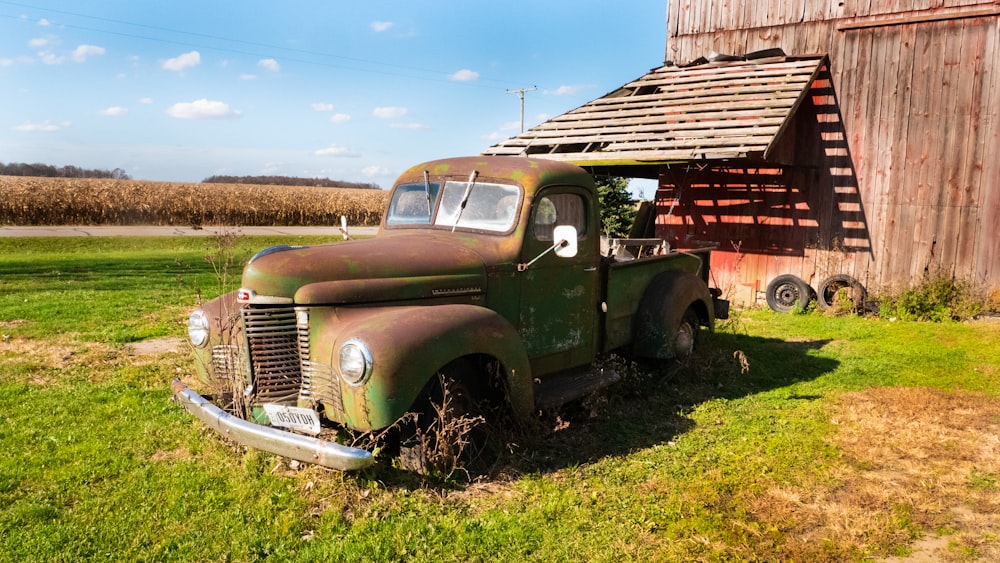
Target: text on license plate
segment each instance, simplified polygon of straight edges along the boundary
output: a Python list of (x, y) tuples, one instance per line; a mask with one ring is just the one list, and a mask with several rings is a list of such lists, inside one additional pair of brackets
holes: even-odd
[(313, 409), (266, 403), (263, 407), (269, 418), (273, 426), (304, 432), (314, 435), (320, 433), (320, 421), (317, 413)]

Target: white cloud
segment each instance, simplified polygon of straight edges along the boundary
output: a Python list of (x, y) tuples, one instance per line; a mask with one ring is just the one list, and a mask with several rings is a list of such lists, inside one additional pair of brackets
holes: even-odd
[(387, 31), (394, 26), (393, 22), (385, 21), (375, 21), (371, 23), (371, 28), (373, 31), (381, 33)]
[(14, 64), (14, 60), (13, 59), (5, 58), (0, 58), (0, 68), (12, 66)]
[(71, 57), (76, 62), (84, 62), (88, 57), (93, 56), (104, 55), (107, 50), (103, 47), (83, 44), (78, 46), (73, 52)]
[(408, 109), (403, 107), (388, 106), (386, 107), (376, 107), (372, 113), (374, 117), (382, 119), (393, 119), (402, 117), (408, 113)]
[(561, 86), (554, 90), (543, 90), (543, 94), (548, 95), (559, 96), (568, 95), (572, 95), (577, 93), (585, 87), (583, 86), (573, 86), (565, 85)]
[(428, 129), (425, 125), (418, 123), (395, 123), (390, 125), (390, 127), (396, 129), (419, 130)]
[(348, 157), (355, 157), (360, 156), (353, 152), (349, 147), (342, 145), (332, 145), (322, 149), (317, 150), (313, 153), (317, 156)]
[(334, 105), (327, 103), (317, 102), (310, 105), (312, 110), (319, 112), (330, 112), (334, 110)]
[(34, 123), (30, 121), (26, 121), (20, 125), (15, 127), (15, 130), (25, 132), (51, 132), (60, 130), (71, 125), (71, 122), (62, 122), (58, 124), (51, 123), (48, 119), (41, 123)]
[(99, 111), (100, 115), (113, 117), (117, 116), (121, 116), (128, 113), (128, 109), (124, 107), (118, 106), (112, 106), (105, 109)]
[(330, 121), (335, 124), (343, 123), (348, 121), (352, 118), (349, 114), (339, 113), (335, 113), (330, 117)]
[(153, 99), (150, 97), (143, 97), (138, 100), (138, 103), (146, 105), (151, 104), (153, 103)]
[(372, 165), (362, 169), (362, 174), (368, 177), (376, 177), (385, 176), (389, 174), (389, 170), (383, 167)]
[(254, 80), (258, 77), (257, 76), (253, 74), (241, 74), (240, 77), (241, 80), (248, 81)]
[(196, 66), (201, 63), (200, 53), (197, 51), (192, 51), (180, 55), (174, 58), (168, 59), (162, 63), (162, 68), (166, 70), (177, 71), (183, 71), (184, 69)]
[(33, 49), (40, 49), (46, 47), (52, 43), (52, 38), (47, 38), (42, 37), (40, 38), (34, 38), (29, 40), (28, 46)]
[(36, 24), (42, 27), (46, 27), (51, 25), (50, 21), (44, 18), (41, 18)]
[(489, 142), (497, 142), (505, 140), (510, 137), (499, 132), (493, 132), (489, 134), (482, 137), (485, 140)]
[(480, 77), (479, 73), (468, 69), (462, 69), (449, 75), (449, 79), (453, 81), (475, 81)]
[(223, 119), (239, 117), (241, 115), (239, 111), (234, 110), (226, 103), (219, 101), (211, 101), (203, 98), (192, 102), (177, 103), (171, 106), (166, 110), (168, 115), (180, 119)]
[(507, 122), (501, 125), (500, 128), (501, 131), (519, 131), (521, 125), (520, 121), (510, 121), (512, 122)]
[(43, 63), (49, 65), (57, 65), (62, 63), (65, 61), (65, 57), (63, 57), (51, 52), (39, 52), (38, 55)]
[(278, 173), (284, 165), (283, 163), (278, 163), (266, 162), (260, 171), (260, 175), (274, 175)]
[(280, 71), (281, 67), (277, 60), (270, 58), (259, 60), (257, 64), (258, 67), (270, 72), (276, 72)]

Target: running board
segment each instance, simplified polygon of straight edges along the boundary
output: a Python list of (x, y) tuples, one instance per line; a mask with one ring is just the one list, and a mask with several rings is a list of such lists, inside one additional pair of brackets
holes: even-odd
[(560, 406), (574, 400), (585, 396), (619, 381), (621, 377), (616, 371), (609, 369), (598, 369), (591, 366), (582, 371), (550, 376), (541, 381), (536, 381), (534, 386), (535, 408), (539, 410), (545, 410)]

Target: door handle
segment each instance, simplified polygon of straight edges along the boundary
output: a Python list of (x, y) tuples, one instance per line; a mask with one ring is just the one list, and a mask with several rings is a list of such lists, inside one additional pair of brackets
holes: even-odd
[(586, 272), (593, 272), (597, 270), (597, 267), (595, 266), (591, 266), (593, 267), (588, 267), (583, 270)]

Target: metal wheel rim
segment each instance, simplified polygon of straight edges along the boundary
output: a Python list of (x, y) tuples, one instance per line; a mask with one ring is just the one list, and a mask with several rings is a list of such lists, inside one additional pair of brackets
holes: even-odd
[(794, 284), (790, 283), (786, 283), (778, 286), (773, 293), (776, 301), (783, 306), (793, 307), (800, 301), (800, 295), (798, 290)]

